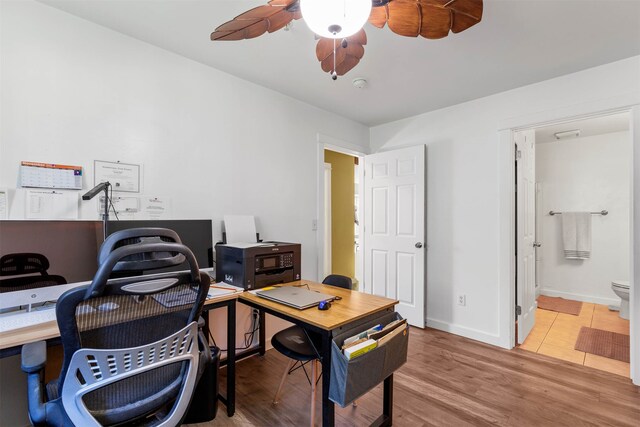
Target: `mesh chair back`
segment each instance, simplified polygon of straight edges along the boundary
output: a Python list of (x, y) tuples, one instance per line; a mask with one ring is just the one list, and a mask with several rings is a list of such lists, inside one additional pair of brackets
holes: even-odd
[(0, 258), (0, 276), (12, 276), (29, 274), (40, 273), (45, 276), (50, 265), (47, 258), (43, 254), (33, 253), (13, 253), (5, 255)]
[(47, 271), (50, 265), (49, 261), (43, 254), (35, 253), (13, 253), (5, 255), (0, 258), (0, 276), (19, 276), (0, 280), (0, 293), (24, 290), (63, 284), (68, 283), (64, 277), (57, 275), (49, 275)]
[[(110, 253), (100, 258), (102, 262), (90, 286), (67, 291), (59, 300), (56, 308), (58, 323), (63, 342), (64, 358), (58, 389), (64, 394), (64, 382), (74, 353), (81, 348), (100, 349), (129, 349), (154, 343), (178, 332), (198, 319), (209, 287), (209, 277), (204, 273), (200, 273), (195, 258), (189, 249), (182, 245), (174, 232), (162, 229), (137, 229), (142, 238), (131, 237), (132, 230), (116, 233), (110, 242), (121, 241), (123, 237), (134, 244), (110, 246)], [(115, 424), (137, 417), (143, 417), (157, 411), (159, 407), (172, 403), (178, 396), (188, 369), (188, 361), (161, 365), (161, 366), (107, 385), (84, 395), (83, 401), (92, 415), (103, 425)], [(182, 263), (186, 258), (190, 268), (189, 272), (169, 273), (108, 280), (110, 275), (119, 265), (125, 265), (127, 271), (136, 271), (136, 261), (140, 269), (159, 268)]]

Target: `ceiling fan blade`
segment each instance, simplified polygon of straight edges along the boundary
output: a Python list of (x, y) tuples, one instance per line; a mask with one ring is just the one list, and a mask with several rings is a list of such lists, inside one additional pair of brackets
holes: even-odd
[(452, 20), (452, 12), (447, 9), (421, 3), (422, 15), (422, 22), (420, 34), (423, 37), (430, 39), (437, 39), (445, 37), (448, 35), (451, 28)]
[[(333, 71), (334, 65), (334, 59), (332, 54), (324, 59), (321, 63), (321, 67), (325, 72), (329, 72)], [(336, 66), (342, 62), (347, 55), (344, 49), (339, 49), (341, 50), (336, 49), (336, 55), (335, 62)]]
[(335, 70), (337, 75), (343, 75), (357, 65), (364, 54), (364, 46), (367, 41), (366, 34), (362, 28), (359, 32), (346, 38), (346, 47), (343, 48), (342, 39), (335, 40), (335, 60), (333, 55), (334, 43), (334, 39), (320, 38), (316, 47), (316, 56), (321, 63), (321, 67), (324, 72), (330, 73)]
[(217, 27), (212, 35), (218, 32), (238, 31), (243, 29), (255, 23), (260, 21), (260, 19), (246, 20), (236, 20), (234, 19), (223, 24)]
[(333, 53), (333, 43), (334, 43), (333, 39), (325, 38), (320, 38), (316, 46), (316, 53), (317, 59), (321, 62)]
[(460, 13), (455, 13), (454, 11), (453, 16), (453, 24), (451, 30), (453, 33), (457, 33), (461, 32), (478, 23), (481, 18), (476, 18), (472, 16)]
[(359, 59), (363, 58), (364, 52), (364, 48), (362, 45), (358, 44), (349, 44), (345, 50), (347, 55), (356, 57)]
[(388, 15), (387, 26), (395, 33), (403, 36), (412, 37), (417, 37), (420, 33), (422, 17), (421, 8), (418, 2), (414, 0), (394, 0), (387, 3)]
[(266, 5), (258, 6), (243, 13), (237, 16), (232, 20), (218, 26), (210, 36), (211, 40), (219, 40), (224, 41), (248, 39), (257, 37), (267, 32), (272, 33), (282, 28), (294, 19), (301, 19), (301, 14), (299, 10), (298, 0), (272, 0)]
[(465, 15), (479, 22), (482, 18), (483, 8), (483, 0), (455, 0), (446, 2), (446, 7), (452, 10), (456, 14), (460, 14)]
[(366, 45), (367, 43), (367, 37), (365, 32), (363, 28), (356, 33), (351, 36), (347, 37), (348, 44), (349, 43), (356, 43), (362, 45)]
[(378, 28), (383, 28), (387, 21), (388, 17), (388, 11), (386, 3), (385, 5), (377, 7), (372, 7), (370, 15), (368, 19), (369, 23)]
[(294, 14), (283, 9), (276, 13), (272, 15), (268, 18), (269, 24), (268, 32), (271, 33), (281, 29), (294, 19)]
[(350, 55), (347, 55), (343, 61), (339, 64), (336, 67), (336, 71), (337, 75), (342, 76), (352, 69), (359, 63), (360, 59)]
[[(483, 10), (483, 0), (419, 0), (422, 7), (423, 15), (423, 21), (422, 25), (429, 27), (429, 30), (421, 31), (422, 36), (429, 38), (438, 38), (445, 37), (448, 33), (444, 34), (443, 28), (447, 19), (443, 11), (449, 11), (449, 29), (454, 33), (458, 33), (465, 30), (481, 21)], [(435, 9), (442, 9), (436, 13)]]
[(271, 6), (280, 6), (287, 7), (291, 6), (295, 3), (299, 3), (299, 0), (271, 0), (267, 3)]
[[(355, 34), (346, 38), (347, 42), (347, 48), (348, 53), (353, 55), (358, 52), (360, 52), (359, 46), (362, 52), (359, 57), (361, 58), (364, 53), (364, 49), (363, 45), (366, 45), (367, 39), (364, 29), (361, 29)], [(333, 54), (334, 40), (327, 38), (319, 38), (316, 48), (316, 53), (317, 59), (321, 62), (329, 56)], [(337, 39), (336, 44), (336, 51), (343, 50), (342, 45), (342, 39)]]
[(211, 40), (217, 40), (226, 41), (248, 39), (255, 38), (265, 33), (268, 29), (269, 25), (269, 21), (265, 19), (259, 20), (237, 20), (230, 21), (217, 28), (215, 32), (211, 34)]
[(247, 27), (243, 30), (245, 39), (251, 39), (259, 36), (263, 34), (268, 31), (269, 25), (269, 20), (261, 20)]
[(270, 5), (262, 5), (249, 10), (235, 17), (234, 20), (245, 20), (262, 19), (267, 18), (276, 13), (280, 11), (285, 8), (279, 6), (275, 7)]

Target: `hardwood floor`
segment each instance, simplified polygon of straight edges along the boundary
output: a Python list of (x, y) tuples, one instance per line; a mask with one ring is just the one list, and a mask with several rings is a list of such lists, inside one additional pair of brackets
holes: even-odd
[[(408, 361), (394, 376), (394, 426), (415, 426), (552, 425), (556, 426), (595, 425), (638, 426), (640, 421), (640, 390), (627, 378), (519, 349), (509, 351), (432, 329), (413, 329), (410, 336)], [(219, 406), (218, 416), (213, 422), (194, 425), (201, 427), (210, 426), (301, 426), (309, 424), (310, 387), (303, 373), (298, 370), (287, 379), (280, 404), (275, 407), (270, 404), (287, 360), (276, 351), (271, 349), (264, 357), (253, 357), (237, 364), (237, 411), (234, 417), (228, 419), (223, 405)], [(336, 408), (336, 424), (340, 426), (360, 426), (370, 424), (381, 412), (382, 390), (380, 386), (359, 399), (358, 407)], [(322, 422), (319, 413), (315, 424)]]

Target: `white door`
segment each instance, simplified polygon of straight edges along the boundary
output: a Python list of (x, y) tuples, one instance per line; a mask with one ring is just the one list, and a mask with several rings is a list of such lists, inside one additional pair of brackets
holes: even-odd
[(518, 343), (523, 343), (535, 324), (536, 299), (535, 292), (535, 162), (535, 130), (526, 130), (514, 133), (514, 137), (516, 145), (517, 175), (516, 189), (517, 193), (517, 287), (517, 304), (520, 308), (520, 315), (518, 315)]
[(412, 325), (422, 328), (425, 324), (425, 172), (425, 147), (422, 145), (365, 156), (364, 191), (364, 284), (362, 288), (366, 292), (399, 300), (396, 310)]

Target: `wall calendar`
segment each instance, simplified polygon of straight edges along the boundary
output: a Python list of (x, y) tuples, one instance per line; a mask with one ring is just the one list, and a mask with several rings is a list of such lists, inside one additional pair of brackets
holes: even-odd
[(66, 189), (74, 189), (78, 190), (82, 189), (82, 167), (78, 166), (64, 165), (34, 162), (22, 161), (20, 172), (20, 183), (21, 187), (45, 188)]

